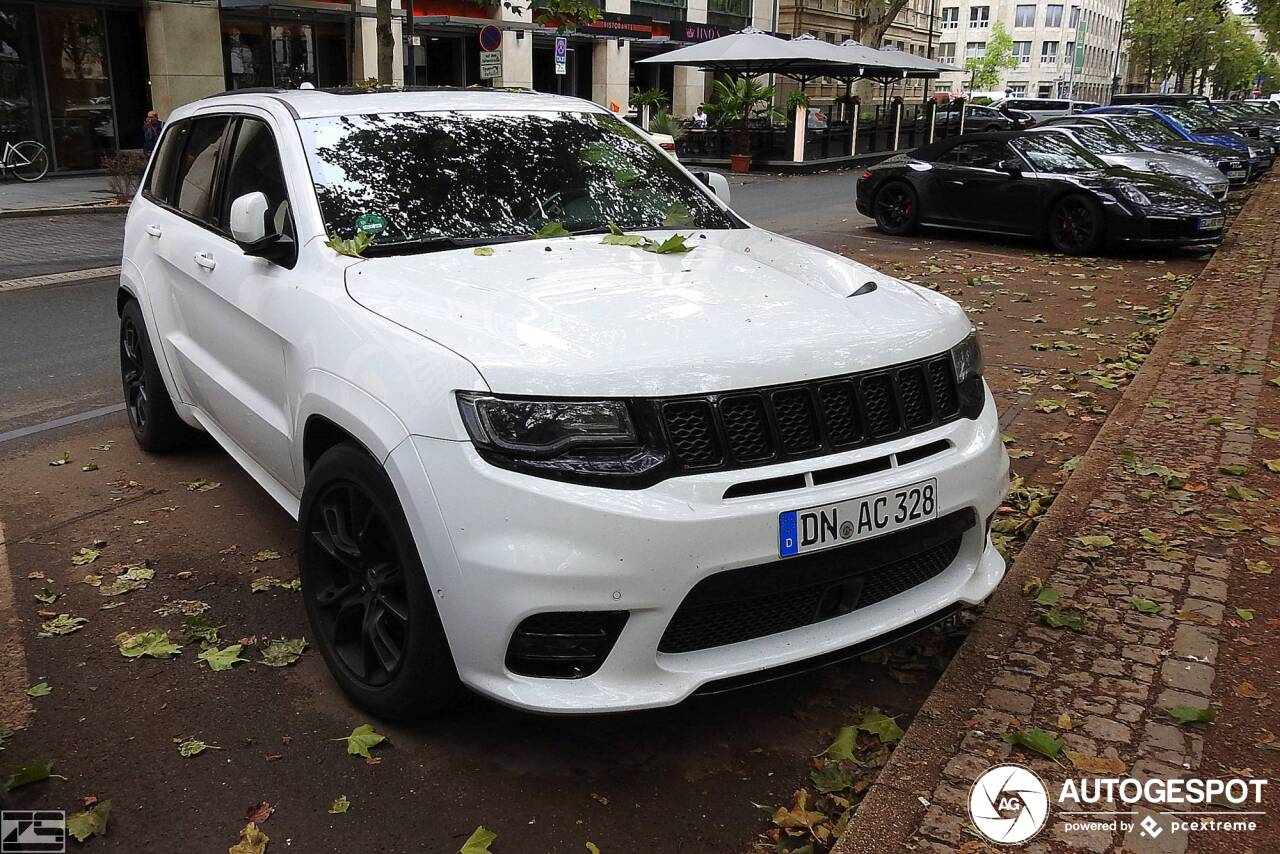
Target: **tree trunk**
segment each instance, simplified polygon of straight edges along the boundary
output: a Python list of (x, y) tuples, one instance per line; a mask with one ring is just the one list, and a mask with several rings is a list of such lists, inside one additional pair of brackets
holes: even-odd
[(388, 86), (393, 83), (394, 51), (395, 41), (392, 28), (392, 21), (391, 0), (377, 0), (376, 17), (377, 67), (378, 78), (381, 85)]
[(907, 4), (907, 0), (880, 0), (880, 3), (873, 2), (868, 4), (879, 7), (871, 10), (871, 14), (858, 35), (858, 41), (869, 47), (880, 49), (884, 34), (896, 17)]

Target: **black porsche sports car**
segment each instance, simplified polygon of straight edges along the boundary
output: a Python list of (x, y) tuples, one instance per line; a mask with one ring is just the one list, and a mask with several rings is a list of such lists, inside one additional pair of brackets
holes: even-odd
[(1211, 197), (1166, 177), (1111, 166), (1061, 135), (1001, 132), (964, 135), (946, 139), (887, 159), (864, 171), (855, 185), (857, 210), (875, 219), (881, 232), (904, 235), (923, 225), (1046, 238), (1059, 252), (1083, 256), (1123, 242), (1174, 245), (1208, 243), (1220, 240), (1225, 228), (1224, 207)]

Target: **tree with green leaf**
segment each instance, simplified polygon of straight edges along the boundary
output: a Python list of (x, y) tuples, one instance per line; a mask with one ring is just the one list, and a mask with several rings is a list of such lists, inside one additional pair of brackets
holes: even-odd
[(716, 80), (714, 84), (715, 98), (707, 108), (717, 123), (733, 127), (732, 152), (741, 155), (750, 154), (749, 135), (750, 121), (755, 118), (782, 116), (773, 106), (775, 94), (774, 88), (753, 77), (736, 77), (729, 80)]
[(1209, 59), (1210, 65), (1205, 76), (1212, 85), (1215, 95), (1222, 97), (1235, 90), (1251, 87), (1255, 76), (1264, 67), (1264, 56), (1242, 21), (1238, 16), (1230, 15), (1218, 26), (1219, 34), (1213, 41)]
[(999, 83), (1003, 72), (1018, 66), (1018, 60), (1014, 53), (1014, 46), (1012, 38), (1002, 22), (996, 22), (993, 27), (984, 52), (981, 56), (968, 59), (965, 64), (965, 70), (970, 73), (970, 91), (980, 91), (994, 89)]
[(1125, 39), (1129, 42), (1130, 65), (1143, 70), (1145, 91), (1152, 91), (1154, 83), (1165, 78), (1173, 61), (1178, 41), (1178, 32), (1175, 22), (1175, 0), (1130, 0), (1123, 23)]

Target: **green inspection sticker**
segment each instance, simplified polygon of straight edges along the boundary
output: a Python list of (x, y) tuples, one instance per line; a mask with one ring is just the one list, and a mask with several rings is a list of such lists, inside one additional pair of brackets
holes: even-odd
[(384, 231), (387, 223), (384, 217), (378, 214), (370, 213), (359, 215), (355, 222), (356, 228), (363, 231), (370, 236), (376, 236)]

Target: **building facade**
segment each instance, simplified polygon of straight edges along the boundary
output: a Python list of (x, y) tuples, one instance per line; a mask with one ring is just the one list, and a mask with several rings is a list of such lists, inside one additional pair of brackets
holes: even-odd
[[(259, 87), (347, 86), (377, 77), (376, 0), (0, 0), (0, 139), (38, 139), (49, 147), (56, 170), (96, 170), (107, 153), (141, 147), (143, 119), (154, 108), (163, 120), (178, 105), (225, 90)], [(523, 87), (584, 97), (624, 113), (633, 90), (655, 88), (666, 90), (676, 114), (689, 116), (709, 95), (707, 75), (692, 69), (637, 66), (637, 60), (693, 42), (707, 40), (753, 25), (773, 30), (771, 0), (604, 0), (603, 19), (566, 36), (568, 47), (562, 74), (558, 72), (555, 29), (535, 23), (530, 12), (515, 13), (496, 0), (413, 0), (411, 36), (407, 0), (393, 0), (395, 83), (402, 84), (407, 74), (417, 85)], [(500, 28), (502, 38), (499, 74), (481, 68), (478, 34), (488, 24)]]
[(983, 56), (995, 22), (1001, 21), (1013, 40), (1017, 66), (1004, 70), (994, 91), (1029, 97), (1065, 97), (1072, 91), (1076, 99), (1104, 103), (1127, 72), (1127, 56), (1121, 40), (1125, 0), (1052, 0), (938, 0), (940, 37), (936, 59), (956, 65), (956, 74), (944, 74), (938, 87), (957, 95), (970, 91), (970, 75), (963, 71), (967, 58)]

